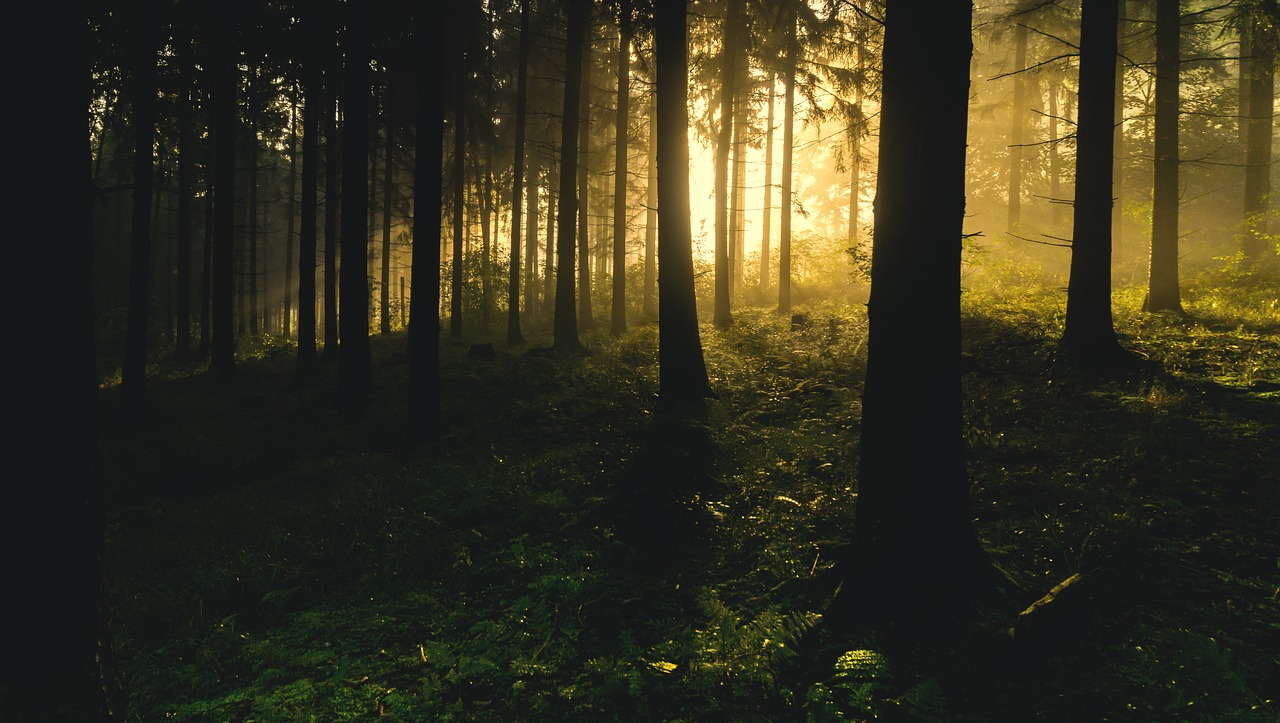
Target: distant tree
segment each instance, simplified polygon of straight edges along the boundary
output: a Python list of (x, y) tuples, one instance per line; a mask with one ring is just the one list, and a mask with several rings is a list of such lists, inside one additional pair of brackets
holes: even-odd
[(411, 439), (415, 441), (436, 439), (440, 433), (440, 386), (439, 371), (440, 327), (439, 316), (443, 178), (444, 91), (439, 70), (449, 57), (445, 50), (449, 43), (438, 14), (419, 5), (417, 24), (417, 70), (419, 79), (415, 114), (417, 129), (414, 175), (412, 270), (413, 286), (410, 304), (408, 426)]
[[(339, 210), (342, 196), (341, 181), (341, 148), (339, 139), (337, 118), (338, 110), (336, 71), (330, 66), (326, 91), (327, 106), (325, 124), (326, 155), (325, 192), (324, 279), (324, 336), (323, 351), (326, 359), (334, 359), (339, 352), (340, 334), (338, 307), (339, 296), (338, 283)], [(327, 0), (323, 5), (331, 14), (335, 5)], [(333, 28), (331, 24), (328, 28), (333, 35)]]
[(1026, 9), (1019, 7), (1013, 16), (1015, 40), (1013, 83), (1014, 87), (1011, 117), (1011, 132), (1009, 149), (1008, 194), (1006, 229), (1007, 233), (1016, 233), (1019, 229), (1021, 221), (1021, 198), (1023, 190), (1024, 132), (1028, 110), (1026, 106), (1026, 86), (1028, 81), (1025, 73), (1026, 65), (1028, 27), (1022, 16)]
[(713, 323), (718, 327), (728, 327), (732, 322), (730, 303), (730, 279), (731, 275), (729, 213), (729, 160), (733, 134), (733, 103), (735, 92), (737, 50), (741, 0), (728, 0), (723, 23), (723, 41), (720, 64), (719, 132), (716, 140), (715, 197), (714, 302)]
[(1267, 211), (1274, 202), (1271, 198), (1272, 184), (1275, 102), (1275, 71), (1280, 52), (1280, 5), (1274, 0), (1250, 0), (1242, 3), (1237, 20), (1242, 37), (1242, 78), (1247, 75), (1247, 118), (1245, 122), (1246, 154), (1244, 213), (1246, 222), (1252, 226), (1242, 235), (1245, 257), (1257, 260), (1264, 250), (1263, 239), (1267, 233)]
[(586, 0), (568, 0), (565, 73), (564, 108), (562, 127), (555, 301), (553, 325), (553, 344), (556, 350), (574, 352), (582, 349), (578, 334), (579, 326), (575, 311), (574, 286), (575, 249), (579, 202), (579, 189), (575, 184), (579, 164), (578, 151), (583, 69), (583, 53), (585, 42)]
[(767, 116), (765, 129), (766, 139), (764, 164), (763, 205), (759, 284), (767, 289), (769, 283), (770, 249), (770, 231), (772, 208), (773, 180), (772, 176), (774, 151), (775, 97), (774, 86), (776, 82), (775, 72), (771, 69), (767, 72), (766, 88)]
[(395, 122), (389, 103), (392, 94), (390, 81), (388, 81), (384, 104), (384, 112), (386, 119), (385, 134), (383, 183), (381, 266), (381, 276), (379, 306), (380, 310), (380, 334), (391, 334), (391, 311), (390, 298), (392, 249), (391, 234), (393, 209), (397, 201), (397, 189), (394, 178)]
[(689, 188), (687, 18), (688, 0), (657, 0), (654, 11), (657, 107), (657, 126), (659, 313), (659, 407), (669, 414), (703, 416), (710, 387), (700, 339), (694, 288)]
[[(508, 287), (508, 311), (507, 344), (513, 346), (524, 344), (520, 321), (520, 254), (522, 205), (525, 181), (525, 156), (526, 111), (528, 100), (528, 65), (530, 50), (529, 0), (520, 0), (520, 34), (517, 65), (517, 86), (514, 159), (512, 189), (511, 244)], [(530, 234), (535, 236), (534, 224), (530, 222)], [(531, 194), (530, 205), (535, 204), (536, 200)], [(536, 214), (536, 210), (530, 208), (530, 216)], [(530, 305), (529, 300), (526, 300), (526, 310)], [(535, 184), (529, 183), (531, 189)]]
[(657, 235), (658, 225), (657, 202), (658, 197), (657, 180), (657, 115), (656, 92), (650, 95), (649, 110), (649, 129), (647, 155), (648, 162), (646, 192), (646, 230), (644, 252), (644, 282), (642, 309), (646, 319), (656, 319), (657, 313), (655, 296), (657, 280)]
[(151, 297), (150, 271), (152, 248), (152, 207), (155, 123), (156, 117), (158, 26), (158, 8), (155, 0), (141, 0), (138, 4), (139, 13), (134, 64), (134, 153), (132, 233), (129, 285), (129, 310), (122, 378), (122, 401), (125, 413), (133, 417), (140, 417), (146, 413), (145, 381)]
[(985, 563), (972, 524), (965, 459), (960, 374), (960, 282), (971, 33), (971, 2), (935, 4), (928, 13), (914, 12), (906, 0), (887, 0), (884, 20), (883, 89), (872, 259), (867, 372), (863, 395), (857, 506), (853, 537), (851, 580), (835, 603), (841, 615), (858, 608), (877, 617), (919, 622), (963, 608), (965, 597), (983, 577), (976, 574)]
[[(594, 40), (590, 25), (593, 3), (585, 2), (582, 7), (584, 26), (579, 98), (580, 106), (578, 110), (577, 175), (577, 280), (578, 328), (584, 331), (592, 329), (595, 325), (592, 308), (589, 230), (589, 152), (591, 140), (591, 99)], [(570, 14), (574, 13), (575, 0), (570, 0)]]
[(317, 3), (307, 4), (302, 20), (304, 30), (304, 56), (302, 60), (303, 132), (299, 251), (298, 260), (299, 284), (298, 289), (297, 372), (301, 375), (314, 371), (317, 359), (316, 334), (316, 281), (319, 154), (319, 137), (322, 112), (325, 106), (322, 83), (322, 44), (324, 22), (321, 16), (321, 5)]
[(463, 39), (456, 49), (454, 81), (453, 206), (452, 212), (453, 230), (450, 305), (450, 336), (460, 339), (463, 335), (463, 268), (465, 189), (466, 132), (465, 111), (468, 88), (466, 81), (469, 56), (465, 38), (465, 31), (457, 30)]
[(294, 238), (297, 210), (296, 206), (298, 178), (297, 172), (298, 130), (298, 104), (297, 89), (295, 85), (290, 100), (288, 154), (289, 158), (288, 178), (289, 182), (286, 204), (287, 224), (285, 238), (285, 252), (284, 267), (285, 277), (283, 299), (283, 314), (281, 332), (286, 339), (292, 335), (293, 297)]
[(368, 225), (363, 206), (368, 196), (370, 70), (369, 7), (359, 2), (347, 6), (346, 57), (343, 90), (344, 125), (343, 148), (343, 184), (341, 286), (341, 345), (337, 382), (337, 404), (340, 409), (349, 410), (363, 407), (372, 388), (371, 352), (369, 337)]
[(626, 233), (627, 201), (629, 104), (630, 87), (629, 82), (632, 27), (631, 8), (629, 0), (622, 0), (619, 10), (619, 43), (617, 55), (617, 86), (614, 205), (613, 214), (613, 265), (611, 319), (610, 331), (612, 335), (620, 335), (626, 331)]
[(795, 8), (790, 5), (786, 22), (784, 60), (782, 71), (784, 83), (783, 140), (783, 152), (781, 188), (778, 305), (780, 313), (789, 314), (792, 308), (791, 281), (791, 232), (794, 135), (795, 97), (798, 46), (796, 28), (798, 20)]
[(1120, 371), (1132, 364), (1134, 358), (1120, 346), (1115, 334), (1111, 305), (1111, 237), (1114, 94), (1115, 70), (1117, 59), (1117, 0), (1084, 0), (1082, 7), (1076, 173), (1073, 233), (1066, 315), (1062, 341), (1078, 363), (1102, 372)]
[(1179, 106), (1180, 30), (1181, 17), (1178, 0), (1156, 0), (1156, 46), (1154, 139), (1155, 147), (1149, 287), (1145, 307), (1149, 311), (1181, 311), (1178, 268), (1179, 158), (1178, 137)]

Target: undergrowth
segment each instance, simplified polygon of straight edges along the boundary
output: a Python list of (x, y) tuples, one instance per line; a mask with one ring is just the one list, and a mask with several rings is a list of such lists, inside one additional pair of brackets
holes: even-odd
[(856, 499), (859, 409), (866, 344), (865, 307), (828, 300), (798, 308), (795, 321), (759, 308), (739, 308), (728, 330), (703, 326), (703, 343), (715, 393), (706, 425), (715, 443), (715, 494), (695, 498), (705, 533), (660, 565), (638, 565), (611, 503), (622, 485), (646, 485), (632, 473), (657, 395), (656, 325), (638, 324), (617, 340), (598, 330), (583, 335), (591, 353), (570, 358), (546, 353), (547, 329), (529, 323), (530, 348), (499, 348), (495, 359), (468, 358), (468, 344), (445, 337), (442, 352), (447, 435), (428, 450), (409, 447), (403, 435), (407, 373), (403, 336), (375, 337), (375, 400), (361, 415), (342, 417), (332, 410), (333, 364), (308, 379), (295, 379), (289, 343), (270, 339), (240, 358), (238, 378), (219, 381), (193, 367), (161, 362), (151, 384), (152, 423), (140, 428), (117, 424), (117, 388), (103, 386), (100, 467), (108, 492), (108, 573), (118, 652), (133, 721), (533, 721), (1008, 720), (1275, 721), (1280, 664), (1280, 551), (1273, 515), (1279, 501), (1280, 310), (1267, 288), (1225, 288), (1208, 275), (1187, 285), (1184, 316), (1140, 314), (1141, 290), (1116, 290), (1117, 326), (1122, 343), (1163, 366), (1124, 382), (1091, 379), (1060, 363), (1056, 352), (1064, 301), (1059, 289), (1036, 289), (1021, 277), (968, 289), (964, 297), (965, 425), (974, 514), (984, 547), (1028, 603), (1074, 572), (1113, 568), (1127, 580), (1125, 605), (1018, 671), (992, 669), (981, 701), (949, 699), (931, 669), (914, 669), (871, 639), (818, 639), (835, 663), (815, 672), (799, 658), (815, 654), (801, 643), (821, 629), (834, 565), (846, 551)]

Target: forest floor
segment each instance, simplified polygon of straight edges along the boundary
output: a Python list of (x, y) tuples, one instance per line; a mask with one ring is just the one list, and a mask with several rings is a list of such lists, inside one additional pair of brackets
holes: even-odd
[[(107, 571), (117, 653), (132, 721), (588, 721), (785, 721), (866, 720), (1007, 721), (1277, 721), (1280, 711), (1280, 307), (1274, 291), (1219, 272), (1185, 282), (1186, 316), (1140, 314), (1141, 289), (1116, 291), (1117, 327), (1123, 344), (1160, 364), (1130, 379), (1084, 377), (1057, 360), (1064, 294), (1027, 289), (1010, 273), (964, 295), (965, 424), (975, 526), (992, 560), (1011, 580), (1010, 611), (1022, 608), (1074, 573), (1104, 571), (1105, 605), (1063, 637), (979, 673), (980, 688), (959, 698), (940, 682), (940, 670), (895, 657), (871, 635), (842, 640), (820, 632), (833, 565), (847, 547), (852, 524), (866, 317), (860, 303), (810, 303), (799, 326), (767, 309), (741, 308), (727, 331), (703, 326), (703, 343), (715, 392), (706, 428), (716, 493), (685, 500), (697, 512), (699, 534), (672, 540), (662, 564), (637, 562), (624, 528), (646, 528), (614, 503), (663, 489), (637, 473), (657, 391), (656, 326), (638, 325), (617, 340), (599, 330), (585, 333), (586, 356), (552, 356), (545, 328), (530, 324), (526, 348), (497, 347), (495, 358), (469, 358), (467, 342), (442, 338), (445, 438), (423, 450), (405, 443), (405, 336), (374, 337), (375, 399), (366, 412), (344, 417), (332, 410), (334, 363), (307, 380), (295, 379), (291, 346), (269, 341), (243, 353), (235, 379), (214, 379), (192, 366), (158, 363), (150, 383), (151, 422), (139, 427), (119, 422), (117, 386), (102, 388), (99, 471), (107, 490)], [(804, 666), (815, 640), (833, 666)], [(942, 656), (964, 664), (971, 651), (958, 644)]]

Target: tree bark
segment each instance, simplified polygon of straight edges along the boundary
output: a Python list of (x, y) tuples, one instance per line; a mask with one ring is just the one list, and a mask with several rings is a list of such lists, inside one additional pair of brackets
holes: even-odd
[(346, 58), (343, 93), (344, 114), (342, 243), (340, 332), (341, 342), (337, 381), (337, 407), (344, 412), (365, 407), (372, 388), (372, 368), (369, 336), (368, 223), (362, 206), (368, 197), (370, 73), (368, 60), (370, 56), (369, 7), (356, 3), (347, 7)]
[(1180, 13), (1178, 0), (1156, 0), (1156, 52), (1153, 209), (1148, 295), (1145, 306), (1147, 311), (1181, 311), (1178, 270), (1179, 144), (1178, 124), (1179, 116)]
[(774, 148), (775, 98), (774, 87), (776, 79), (774, 72), (770, 71), (767, 76), (767, 98), (766, 143), (764, 165), (763, 211), (759, 283), (766, 289), (769, 285), (770, 243), (773, 181), (772, 177)]
[[(517, 87), (512, 195), (511, 247), (509, 268), (507, 344), (512, 346), (525, 344), (520, 325), (520, 257), (522, 202), (524, 193), (525, 143), (529, 44), (529, 0), (520, 0), (520, 35), (517, 66)], [(532, 305), (526, 300), (526, 311)]]
[(564, 95), (562, 128), (556, 276), (556, 293), (553, 323), (553, 346), (557, 351), (577, 352), (582, 349), (578, 334), (579, 326), (575, 311), (575, 232), (579, 230), (579, 187), (575, 184), (579, 168), (579, 127), (582, 110), (583, 53), (585, 42), (585, 0), (569, 0), (568, 6)]
[(143, 0), (140, 4), (144, 14), (138, 27), (137, 53), (134, 65), (134, 149), (131, 242), (129, 286), (129, 305), (125, 352), (122, 371), (122, 402), (125, 415), (140, 419), (146, 412), (145, 376), (146, 372), (151, 288), (150, 269), (152, 250), (153, 140), (155, 133), (157, 81), (158, 74), (156, 57), (158, 28), (154, 16), (155, 9), (153, 0)]
[(778, 297), (780, 313), (789, 314), (792, 308), (791, 287), (791, 243), (792, 165), (794, 146), (795, 73), (797, 60), (796, 19), (793, 9), (789, 22), (784, 73), (784, 126), (780, 220), (779, 277)]
[(238, 67), (235, 14), (220, 13), (216, 15), (212, 93), (215, 152), (214, 163), (215, 182), (214, 233), (212, 256), (211, 308), (211, 345), (210, 370), (223, 375), (231, 374), (234, 366), (233, 271), (235, 204), (235, 164), (237, 128), (237, 79)]
[(687, 19), (687, 0), (658, 0), (655, 5), (655, 51), (656, 59), (657, 125), (659, 312), (659, 406), (666, 415), (701, 417), (705, 415), (705, 399), (711, 392), (701, 345), (694, 288), (689, 188)]
[[(590, 32), (584, 31), (581, 67), (580, 103), (578, 132), (577, 199), (577, 275), (578, 328), (585, 331), (594, 327), (591, 293), (590, 245), (589, 240), (589, 176), (588, 159), (590, 147), (591, 107), (590, 99), (592, 78), (593, 50), (593, 39)], [(582, 10), (584, 21), (589, 10), (588, 6)]]
[(303, 111), (303, 135), (298, 268), (299, 276), (296, 372), (301, 376), (311, 373), (315, 368), (317, 359), (316, 338), (316, 275), (319, 155), (319, 130), (324, 104), (320, 70), (322, 26), (319, 12), (314, 5), (309, 5), (303, 21), (307, 30), (305, 41), (305, 59), (302, 65), (304, 102)]
[(616, 119), (614, 205), (613, 214), (613, 262), (612, 275), (611, 334), (617, 336), (625, 332), (627, 327), (625, 298), (626, 282), (626, 220), (627, 206), (626, 199), (628, 168), (629, 89), (631, 30), (630, 3), (624, 0), (620, 12), (619, 45), (617, 59), (618, 75)]
[(733, 102), (736, 77), (735, 66), (738, 29), (737, 21), (741, 0), (728, 0), (723, 26), (723, 45), (721, 53), (719, 110), (720, 114), (718, 136), (716, 140), (715, 185), (714, 193), (715, 213), (714, 272), (714, 304), (713, 323), (721, 329), (732, 324), (730, 296), (730, 234), (729, 223), (730, 201), (728, 184), (729, 174), (729, 160), (733, 134)]

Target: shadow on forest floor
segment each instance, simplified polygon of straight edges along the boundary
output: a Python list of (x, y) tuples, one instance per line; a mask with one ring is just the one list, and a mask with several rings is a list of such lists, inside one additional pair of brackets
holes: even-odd
[[(769, 312), (742, 308), (730, 330), (704, 330), (707, 362), (718, 397), (700, 431), (713, 443), (696, 458), (700, 486), (675, 501), (663, 491), (670, 471), (648, 432), (657, 390), (656, 328), (641, 324), (619, 339), (585, 334), (592, 355), (562, 356), (498, 347), (492, 359), (467, 358), (468, 344), (442, 340), (447, 435), (430, 449), (413, 451), (404, 443), (404, 337), (375, 338), (375, 404), (350, 418), (332, 411), (332, 366), (296, 381), (287, 345), (241, 364), (237, 379), (215, 380), (178, 367), (154, 378), (152, 425), (133, 429), (115, 423), (115, 388), (103, 391), (100, 468), (108, 490), (108, 572), (125, 684), (138, 720), (292, 720), (384, 717), (394, 720), (936, 720), (1270, 720), (1280, 678), (1276, 511), (1280, 506), (1279, 354), (1273, 329), (1160, 317), (1119, 318), (1123, 343), (1163, 363), (1160, 369), (1126, 381), (1092, 380), (1057, 362), (1053, 301), (967, 301), (964, 325), (965, 417), (974, 514), (984, 547), (1029, 603), (1075, 572), (1109, 571), (1107, 601), (1075, 635), (983, 678), (981, 694), (962, 701), (942, 694), (932, 671), (883, 651), (875, 637), (817, 640), (835, 667), (796, 678), (795, 642), (820, 627), (832, 570), (851, 532), (866, 318), (861, 306), (813, 305), (800, 328)], [(531, 347), (544, 330), (530, 324)]]

